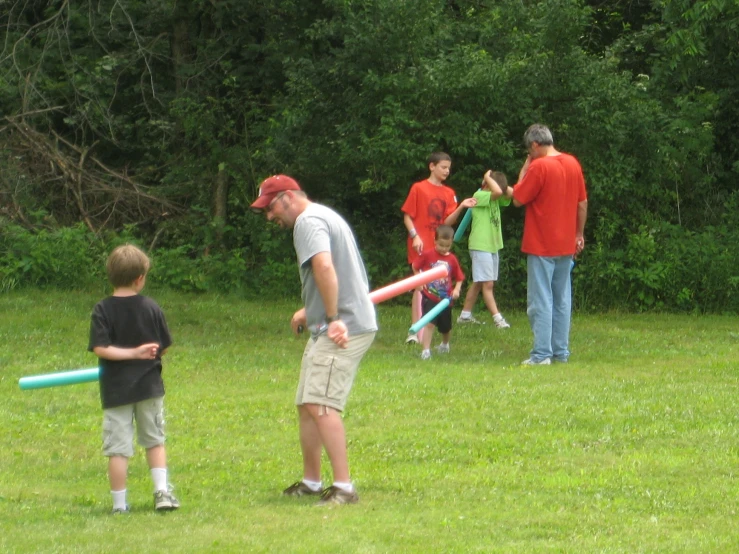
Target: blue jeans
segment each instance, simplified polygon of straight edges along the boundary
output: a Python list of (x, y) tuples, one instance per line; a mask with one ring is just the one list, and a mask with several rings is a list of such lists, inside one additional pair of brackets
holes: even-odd
[(534, 344), (530, 354), (532, 361), (539, 362), (547, 358), (553, 358), (558, 361), (566, 362), (569, 357), (569, 337), (571, 314), (571, 268), (572, 256), (547, 257), (528, 255), (527, 264), (527, 313), (534, 338)]

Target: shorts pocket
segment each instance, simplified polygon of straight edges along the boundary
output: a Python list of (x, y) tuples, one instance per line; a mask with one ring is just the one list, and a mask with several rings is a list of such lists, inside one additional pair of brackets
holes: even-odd
[(308, 387), (309, 395), (313, 397), (323, 397), (334, 400), (344, 400), (348, 393), (348, 389), (351, 385), (352, 381), (351, 372), (351, 362), (338, 357), (322, 355), (316, 355), (313, 359)]

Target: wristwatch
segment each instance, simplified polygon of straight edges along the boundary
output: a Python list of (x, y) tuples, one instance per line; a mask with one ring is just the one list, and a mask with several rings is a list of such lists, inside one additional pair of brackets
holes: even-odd
[(339, 314), (337, 314), (333, 316), (326, 316), (325, 321), (326, 324), (329, 324), (333, 322), (341, 319)]

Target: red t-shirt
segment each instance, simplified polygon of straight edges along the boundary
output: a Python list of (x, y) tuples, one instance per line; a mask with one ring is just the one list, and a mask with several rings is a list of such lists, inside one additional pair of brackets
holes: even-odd
[(576, 250), (577, 212), (579, 203), (587, 199), (584, 177), (578, 159), (568, 154), (560, 153), (559, 155), (541, 157), (532, 161), (524, 177), (513, 189), (513, 198), (526, 207), (523, 238), (521, 250), (525, 253), (540, 256), (554, 256), (573, 255)]
[(413, 263), (414, 270), (426, 271), (441, 265), (445, 266), (447, 270), (447, 275), (439, 279), (433, 281), (423, 287), (422, 292), (425, 296), (436, 302), (448, 297), (451, 302), (453, 288), (456, 283), (464, 280), (465, 276), (455, 255), (451, 253), (442, 256), (437, 252), (435, 248), (425, 250), (416, 259)]
[[(453, 189), (445, 185), (435, 185), (427, 179), (413, 184), (408, 195), (401, 209), (404, 213), (409, 215), (414, 222), (414, 226), (424, 245), (424, 249), (433, 248), (436, 228), (443, 223), (448, 216), (457, 209), (457, 199)], [(418, 255), (412, 247), (412, 239), (407, 238), (408, 262), (412, 264)]]

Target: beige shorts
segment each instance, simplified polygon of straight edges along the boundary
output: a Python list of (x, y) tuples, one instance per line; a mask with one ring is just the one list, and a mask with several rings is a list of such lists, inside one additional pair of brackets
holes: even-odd
[(313, 404), (330, 407), (338, 411), (343, 411), (357, 372), (359, 364), (375, 338), (375, 331), (350, 337), (347, 349), (340, 348), (324, 334), (319, 336), (316, 340), (309, 339), (302, 357), (300, 378), (295, 401), (296, 405)]
[(103, 421), (103, 453), (106, 457), (115, 456), (132, 457), (134, 452), (133, 439), (135, 421), (139, 444), (144, 448), (148, 449), (163, 444), (165, 440), (164, 430), (163, 397), (159, 397), (131, 404), (105, 409)]

